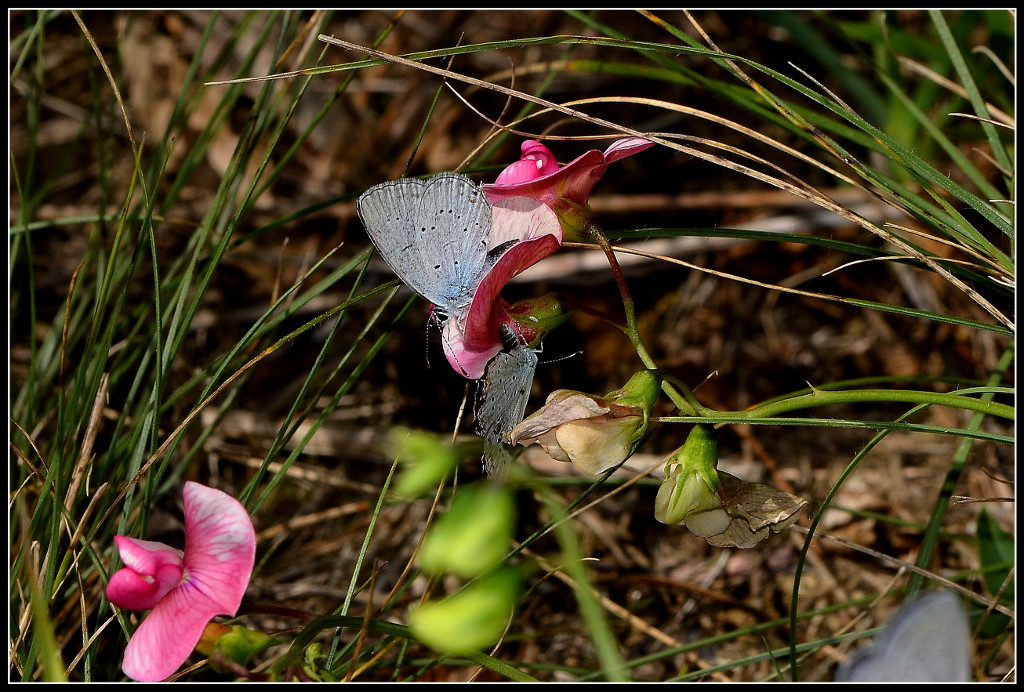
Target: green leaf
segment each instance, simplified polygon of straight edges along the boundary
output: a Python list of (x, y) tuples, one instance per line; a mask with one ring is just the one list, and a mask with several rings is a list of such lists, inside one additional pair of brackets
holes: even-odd
[(454, 471), (458, 463), (458, 458), (453, 449), (442, 441), (435, 435), (421, 431), (415, 431), (396, 428), (390, 433), (390, 443), (395, 448), (396, 456), (402, 464), (402, 470), (395, 487), (395, 493), (401, 497), (411, 498), (419, 496), (426, 491), (435, 489), (440, 483)]
[(425, 571), (432, 574), (453, 573), (466, 578), (476, 577), (498, 566), (507, 554), (514, 523), (515, 511), (512, 497), (508, 489), (492, 484), (462, 487), (448, 512), (430, 528), (419, 554), (419, 563)]
[(1012, 606), (1014, 589), (1012, 580), (1004, 590), (1003, 586), (1015, 564), (1015, 546), (1014, 537), (1002, 529), (988, 511), (983, 509), (979, 515), (977, 527), (977, 540), (984, 582), (989, 592), (994, 596), (1002, 591), (1000, 602)]
[(509, 568), (496, 571), (457, 593), (440, 601), (426, 603), (412, 612), (409, 618), (409, 627), (418, 639), (436, 650), (457, 655), (466, 655), (492, 645), (499, 640), (513, 611), (520, 592), (520, 578), (517, 571)]

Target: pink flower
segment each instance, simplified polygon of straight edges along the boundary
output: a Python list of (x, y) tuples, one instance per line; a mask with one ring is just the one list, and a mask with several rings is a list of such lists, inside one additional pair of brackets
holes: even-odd
[(559, 169), (552, 153), (540, 142), (528, 140), (522, 144), (522, 156), (520, 160), (503, 170), (494, 183), (482, 185), (486, 197), (494, 204), (507, 197), (522, 196), (534, 198), (555, 209), (557, 200), (566, 199), (579, 205), (586, 205), (592, 189), (611, 163), (651, 147), (655, 144), (636, 136), (615, 141), (606, 151), (590, 150)]
[(651, 142), (634, 137), (617, 141), (604, 152), (592, 149), (561, 168), (548, 148), (539, 142), (530, 140), (523, 142), (521, 159), (505, 168), (493, 184), (482, 185), (485, 194), (493, 206), (491, 246), (497, 247), (515, 240), (511, 248), (504, 252), (478, 286), (470, 306), (445, 324), (442, 340), (446, 356), (453, 368), (469, 379), (482, 378), (486, 363), (503, 348), (499, 330), (499, 324), (508, 324), (528, 345), (543, 336), (543, 330), (534, 326), (528, 316), (520, 315), (513, 317), (514, 310), (499, 294), (512, 278), (558, 249), (563, 241), (563, 229), (578, 229), (592, 189), (610, 163), (653, 146)]
[(446, 356), (454, 369), (470, 379), (482, 378), (486, 364), (502, 347), (498, 325), (502, 322), (508, 324), (529, 343), (540, 335), (520, 327), (508, 313), (509, 304), (501, 298), (500, 291), (515, 276), (560, 248), (561, 230), (557, 218), (549, 208), (535, 200), (525, 197), (508, 197), (493, 204), (492, 245), (514, 242), (501, 256), (479, 284), (469, 307), (446, 322), (442, 334), (442, 341)]
[(131, 638), (125, 652), (122, 668), (127, 676), (138, 681), (160, 681), (172, 675), (187, 658), (200, 639), (207, 623), (216, 615), (235, 615), (251, 576), (255, 555), (255, 533), (247, 512), (239, 502), (224, 492), (192, 482), (186, 482), (184, 490), (185, 526), (185, 550), (180, 551), (158, 542), (115, 536), (115, 542), (125, 567), (112, 574), (107, 587), (107, 597), (117, 607), (136, 610), (151, 609)]

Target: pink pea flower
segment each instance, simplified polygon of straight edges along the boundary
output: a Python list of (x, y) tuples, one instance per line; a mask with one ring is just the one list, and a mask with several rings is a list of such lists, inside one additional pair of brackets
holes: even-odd
[(574, 228), (578, 225), (571, 211), (587, 205), (591, 191), (611, 163), (640, 152), (655, 144), (639, 137), (630, 137), (615, 141), (606, 151), (590, 150), (559, 169), (551, 151), (538, 141), (528, 140), (521, 145), (522, 155), (521, 160), (505, 168), (493, 184), (482, 185), (485, 195), (492, 204), (509, 197), (524, 196), (538, 200), (553, 209), (564, 227)]
[(610, 163), (653, 146), (652, 142), (636, 137), (616, 141), (605, 151), (591, 150), (561, 168), (549, 149), (538, 141), (528, 140), (521, 145), (521, 159), (505, 168), (497, 177), (495, 183), (482, 185), (484, 193), (493, 206), (492, 248), (516, 240), (511, 248), (504, 252), (478, 286), (470, 306), (445, 324), (442, 341), (447, 359), (456, 371), (470, 379), (482, 378), (487, 362), (503, 348), (498, 325), (507, 324), (528, 344), (534, 343), (544, 334), (537, 321), (523, 315), (513, 316), (514, 311), (500, 295), (501, 290), (512, 278), (561, 247), (564, 229), (577, 230), (588, 213), (586, 206), (592, 189)]
[(174, 673), (188, 657), (200, 639), (207, 624), (216, 614), (235, 616), (250, 578), (255, 559), (255, 535), (251, 519), (243, 506), (225, 492), (187, 481), (184, 488), (185, 530), (185, 550), (180, 551), (158, 542), (115, 536), (115, 543), (126, 566), (111, 575), (106, 591), (108, 599), (117, 607), (135, 610), (151, 610), (133, 634), (125, 651), (122, 668), (127, 676), (138, 681), (160, 681)]
[(442, 341), (446, 356), (453, 368), (469, 379), (482, 378), (486, 363), (503, 347), (500, 339), (499, 324), (506, 323), (528, 343), (538, 338), (540, 334), (516, 325), (508, 313), (509, 305), (500, 295), (500, 291), (512, 278), (558, 249), (561, 242), (561, 228), (555, 215), (547, 206), (531, 198), (518, 196), (501, 199), (492, 205), (491, 246), (509, 243), (511, 247), (502, 254), (481, 281), (469, 306), (446, 322), (442, 334)]

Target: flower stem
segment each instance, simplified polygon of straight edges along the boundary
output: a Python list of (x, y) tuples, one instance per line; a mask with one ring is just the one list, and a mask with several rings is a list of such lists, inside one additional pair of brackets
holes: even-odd
[[(876, 403), (882, 401), (939, 405), (981, 412), (1014, 421), (1014, 408), (1007, 405), (978, 399), (960, 394), (939, 393), (914, 390), (894, 390), (870, 389), (835, 391), (814, 389), (811, 393), (774, 401), (742, 411), (732, 412), (714, 412), (713, 416), (728, 419), (727, 422), (741, 422), (747, 420), (769, 418), (778, 414), (791, 411), (827, 405), (866, 402)], [(681, 421), (685, 418), (662, 418), (663, 421)]]
[[(624, 331), (644, 365), (653, 371), (658, 369), (643, 344), (637, 327), (635, 307), (623, 273), (608, 239), (596, 218), (591, 217), (587, 222), (587, 230), (589, 237), (595, 241), (605, 253), (617, 284), (623, 304), (626, 325)], [(697, 410), (692, 405), (697, 401), (690, 402), (683, 396), (668, 382), (662, 382), (662, 389), (677, 408), (684, 415), (697, 415)]]

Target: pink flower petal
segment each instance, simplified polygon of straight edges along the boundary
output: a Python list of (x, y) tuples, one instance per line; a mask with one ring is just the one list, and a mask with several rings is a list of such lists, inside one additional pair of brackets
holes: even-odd
[(186, 482), (184, 492), (186, 534), (184, 559), (189, 583), (201, 589), (206, 596), (221, 606), (221, 613), (232, 615), (236, 612), (249, 581), (255, 558), (255, 535), (251, 520), (246, 510), (236, 499), (221, 491), (192, 482)]
[(557, 185), (560, 192), (559, 196), (567, 198), (581, 205), (587, 204), (593, 187), (600, 179), (606, 170), (608, 165), (602, 153), (592, 150), (571, 162), (559, 171)]
[(150, 610), (169, 591), (180, 583), (183, 571), (182, 553), (162, 543), (115, 535), (115, 540), (120, 556), (127, 566), (112, 575), (106, 591), (108, 599), (118, 607), (136, 610)]
[(562, 236), (562, 229), (557, 217), (551, 209), (540, 201), (531, 197), (515, 196), (503, 198), (492, 204), (492, 224), (490, 238), (490, 244), (492, 248), (512, 240), (520, 241), (553, 234), (560, 243)]
[(615, 141), (604, 153), (592, 150), (572, 161), (559, 171), (560, 176), (564, 176), (564, 181), (559, 181), (564, 187), (561, 195), (581, 205), (587, 204), (591, 191), (607, 169), (609, 164), (644, 150), (654, 145), (654, 143), (637, 137), (633, 137)]
[(153, 574), (161, 565), (168, 564), (182, 565), (182, 551), (173, 548), (161, 542), (150, 541), (123, 536), (115, 536), (114, 540), (120, 556), (126, 567), (143, 574)]
[(506, 167), (497, 177), (494, 184), (501, 185), (516, 184), (529, 181), (541, 176), (540, 172), (543, 165), (543, 161), (532, 159), (521, 159)]
[(594, 149), (584, 153), (565, 166), (551, 173), (530, 180), (510, 182), (501, 181), (494, 184), (484, 184), (483, 189), (488, 199), (494, 204), (501, 198), (513, 196), (525, 196), (532, 197), (551, 206), (556, 198), (564, 197), (582, 205), (587, 203), (592, 188), (604, 173), (608, 164), (653, 146), (652, 142), (635, 137), (616, 141), (604, 153)]
[(552, 235), (545, 235), (540, 237), (520, 242), (505, 252), (480, 283), (475, 294), (462, 327), (466, 346), (472, 350), (482, 351), (496, 345), (500, 347), (501, 341), (498, 329), (499, 318), (503, 311), (496, 314), (495, 306), (501, 290), (512, 278), (557, 250), (560, 246), (558, 239)]
[[(487, 198), (494, 204), (504, 198), (516, 196), (530, 197), (551, 206), (558, 197), (567, 196), (565, 192), (573, 178), (585, 174), (591, 167), (604, 165), (604, 155), (595, 149), (585, 153), (566, 166), (551, 173), (532, 180), (510, 184), (484, 184), (482, 188)], [(593, 185), (592, 181), (587, 188), (587, 193)]]
[(512, 325), (514, 321), (507, 313), (508, 303), (501, 298), (500, 292), (511, 278), (558, 249), (558, 240), (552, 235), (545, 235), (539, 238), (522, 241), (508, 250), (482, 280), (467, 311), (448, 320), (442, 333), (442, 341), (447, 359), (454, 369), (468, 379), (478, 379), (482, 377), (487, 362), (502, 348), (498, 324), (504, 322)]
[(558, 165), (554, 156), (546, 146), (534, 140), (525, 140), (521, 146), (522, 155), (520, 160), (505, 168), (495, 181), (496, 185), (505, 185), (526, 182), (558, 171)]
[(215, 615), (226, 614), (222, 603), (207, 596), (198, 585), (186, 582), (163, 598), (143, 621), (133, 635), (125, 651), (122, 668), (126, 675), (137, 681), (160, 681), (170, 676), (184, 663), (198, 642), (206, 625)]
[(445, 324), (442, 334), (442, 342), (446, 358), (454, 369), (468, 379), (479, 379), (483, 376), (486, 365), (492, 357), (502, 349), (503, 345), (499, 342), (486, 344), (480, 349), (471, 349), (465, 343), (463, 335), (457, 324), (457, 319), (452, 318)]
[(604, 153), (606, 163), (611, 163), (644, 150), (654, 145), (654, 143), (639, 137), (630, 137), (615, 141)]
[(138, 573), (128, 568), (124, 568), (111, 575), (106, 592), (107, 597), (115, 606), (131, 610), (150, 610), (171, 590), (180, 583), (183, 572), (180, 566), (164, 565), (151, 575)]

